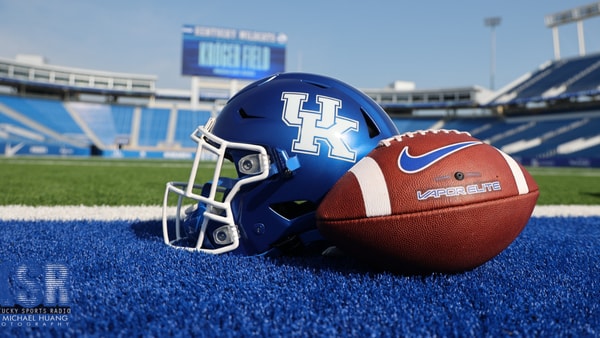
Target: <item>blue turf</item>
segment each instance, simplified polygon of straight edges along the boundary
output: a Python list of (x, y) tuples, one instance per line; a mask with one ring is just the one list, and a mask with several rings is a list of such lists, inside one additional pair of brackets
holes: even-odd
[(56, 333), (77, 336), (81, 335), (162, 336), (172, 335), (225, 336), (415, 336), (600, 336), (600, 217), (585, 218), (533, 218), (515, 243), (496, 258), (473, 271), (454, 275), (403, 276), (373, 271), (349, 258), (305, 257), (268, 259), (256, 257), (212, 256), (172, 249), (163, 244), (158, 222), (132, 224), (128, 222), (0, 222), (0, 263), (64, 263), (68, 268), (71, 280), (70, 295), (72, 301), (68, 327), (52, 328), (0, 327), (0, 336)]

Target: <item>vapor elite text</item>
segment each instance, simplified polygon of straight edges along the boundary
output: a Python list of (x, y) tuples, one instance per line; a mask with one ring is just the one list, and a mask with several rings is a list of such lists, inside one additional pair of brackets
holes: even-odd
[(426, 200), (432, 198), (436, 199), (444, 197), (453, 197), (486, 193), (502, 190), (501, 185), (499, 181), (494, 181), (492, 182), (486, 182), (475, 184), (468, 185), (464, 186), (459, 186), (440, 188), (429, 189), (424, 191), (417, 191), (417, 199), (421, 201)]

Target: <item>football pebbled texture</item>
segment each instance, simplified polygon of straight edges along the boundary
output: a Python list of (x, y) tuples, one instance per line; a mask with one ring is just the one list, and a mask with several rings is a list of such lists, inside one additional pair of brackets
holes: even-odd
[(538, 186), (529, 173), (511, 157), (498, 149), (473, 137), (469, 133), (443, 129), (406, 133), (380, 142), (378, 146), (343, 175), (327, 194), (319, 206), (316, 217), (318, 230), (343, 251), (384, 268), (407, 272), (459, 272), (472, 269), (490, 260), (510, 245), (522, 231), (531, 216), (539, 194)]

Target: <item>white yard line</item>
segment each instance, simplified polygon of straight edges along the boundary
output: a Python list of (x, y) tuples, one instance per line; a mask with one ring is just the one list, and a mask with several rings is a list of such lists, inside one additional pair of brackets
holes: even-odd
[(10, 206), (0, 206), (0, 220), (25, 220), (29, 221), (40, 220), (55, 220), (59, 221), (80, 220), (98, 220), (102, 221), (125, 220), (160, 220), (162, 217), (162, 207), (158, 206), (41, 206), (37, 207), (27, 206), (14, 205)]
[[(44, 220), (69, 221), (70, 220), (97, 220), (102, 221), (125, 220), (138, 220), (142, 221), (155, 220), (160, 220), (162, 217), (162, 206), (156, 206), (51, 206), (53, 207), (43, 206), (38, 207), (28, 206), (13, 205), (11, 206), (0, 206), (0, 220), (23, 220), (27, 221)], [(546, 206), (536, 206), (532, 217), (570, 217), (581, 216), (585, 217), (596, 216), (600, 216), (600, 205), (587, 206), (581, 205), (544, 205)]]
[(546, 205), (542, 206), (536, 206), (533, 213), (533, 217), (572, 217), (581, 216), (585, 217), (596, 216), (600, 216), (600, 205)]

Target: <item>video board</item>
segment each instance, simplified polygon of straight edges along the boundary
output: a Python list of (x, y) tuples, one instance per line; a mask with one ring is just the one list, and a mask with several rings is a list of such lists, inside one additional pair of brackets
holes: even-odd
[(194, 25), (184, 25), (182, 31), (183, 35), (182, 70), (182, 75), (203, 76), (246, 79), (259, 79), (275, 73), (285, 71), (285, 60), (287, 37), (284, 33), (264, 32), (240, 29), (214, 27)]

